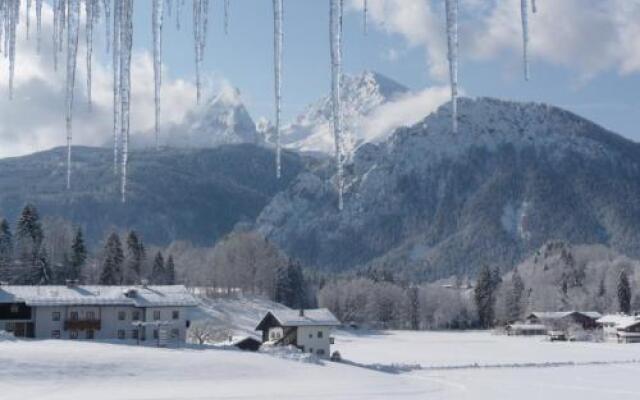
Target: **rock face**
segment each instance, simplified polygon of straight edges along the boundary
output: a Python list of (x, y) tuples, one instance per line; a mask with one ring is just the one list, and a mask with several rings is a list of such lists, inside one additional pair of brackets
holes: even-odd
[(74, 147), (72, 191), (65, 191), (65, 149), (59, 148), (28, 156), (0, 160), (0, 216), (7, 218), (14, 229), (17, 216), (27, 201), (35, 204), (42, 216), (62, 216), (83, 228), (90, 244), (94, 245), (112, 230), (134, 229), (141, 233), (146, 243), (162, 245), (177, 239), (188, 240), (201, 245), (211, 245), (221, 235), (228, 234), (239, 221), (251, 223), (276, 192), (280, 191), (304, 168), (303, 161), (298, 155), (287, 152), (283, 153), (283, 176), (279, 181), (275, 177), (275, 159), (272, 151), (253, 145), (225, 145), (210, 149), (178, 149), (134, 151), (130, 153), (128, 199), (126, 204), (120, 203), (118, 178), (113, 173), (112, 153), (109, 149)]
[[(354, 148), (363, 143), (376, 139), (368, 137), (360, 128), (360, 121), (381, 105), (397, 98), (408, 92), (407, 88), (392, 80), (376, 72), (369, 71), (353, 76), (345, 75), (342, 87), (342, 94), (345, 132), (347, 136), (345, 145), (346, 151), (350, 153)], [(285, 147), (301, 151), (317, 153), (334, 154), (334, 142), (332, 126), (331, 96), (326, 96), (307, 107), (307, 109), (292, 122), (283, 127), (282, 136), (282, 142)]]
[(484, 263), (511, 267), (549, 240), (563, 240), (574, 243), (602, 243), (631, 256), (640, 256), (640, 146), (562, 109), (539, 104), (524, 104), (483, 98), (460, 100), (459, 134), (451, 133), (450, 106), (445, 105), (413, 127), (400, 129), (384, 143), (363, 145), (357, 150), (348, 169), (349, 179), (344, 212), (336, 210), (336, 194), (331, 182), (332, 166), (301, 174), (286, 191), (276, 195), (257, 220), (258, 229), (291, 254), (316, 267), (336, 270), (375, 265), (405, 272), (418, 279), (434, 279), (455, 274), (472, 274)]

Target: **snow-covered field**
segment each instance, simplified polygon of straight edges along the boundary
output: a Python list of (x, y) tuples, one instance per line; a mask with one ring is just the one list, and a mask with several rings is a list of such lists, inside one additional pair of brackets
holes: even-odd
[[(516, 397), (520, 400), (541, 399), (638, 399), (640, 394), (637, 378), (640, 374), (640, 345), (573, 343), (547, 343), (538, 338), (520, 338), (497, 336), (484, 332), (389, 332), (382, 334), (355, 334), (351, 332), (338, 332), (335, 347), (347, 359), (361, 367), (327, 362), (319, 364), (287, 360), (267, 354), (215, 349), (160, 349), (102, 343), (59, 341), (0, 341), (0, 399), (76, 399), (89, 400), (118, 399), (153, 400), (176, 399), (195, 400), (218, 399), (446, 399), (490, 400)], [(367, 368), (373, 364), (387, 368), (392, 365), (413, 365), (404, 372), (386, 373)]]

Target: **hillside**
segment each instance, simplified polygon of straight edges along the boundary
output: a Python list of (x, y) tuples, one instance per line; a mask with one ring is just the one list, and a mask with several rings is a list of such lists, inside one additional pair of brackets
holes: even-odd
[(238, 222), (252, 222), (275, 193), (283, 189), (304, 167), (303, 159), (295, 154), (287, 152), (283, 155), (283, 177), (279, 180), (275, 179), (274, 155), (272, 151), (252, 144), (222, 146), (211, 149), (172, 149), (135, 151), (130, 154), (128, 202), (120, 203), (118, 178), (114, 175), (111, 149), (74, 147), (72, 190), (65, 191), (65, 171), (66, 149), (60, 148), (27, 156), (0, 160), (0, 214), (13, 224), (25, 203), (30, 202), (35, 204), (43, 216), (62, 216), (83, 228), (91, 244), (95, 245), (110, 230), (135, 229), (141, 233), (147, 243), (162, 245), (177, 239), (188, 240), (201, 245), (210, 245), (220, 236), (230, 231)]
[(435, 279), (456, 274), (473, 274), (483, 263), (512, 267), (548, 241), (556, 239), (576, 243), (601, 243), (630, 256), (640, 256), (640, 146), (565, 110), (541, 104), (521, 103), (482, 98), (460, 100), (460, 133), (452, 135), (450, 110), (447, 104), (414, 126), (397, 130), (386, 142), (360, 146), (347, 170), (348, 180), (344, 212), (337, 212), (335, 191), (331, 183), (332, 165), (313, 173), (302, 173), (286, 191), (277, 195), (258, 218), (258, 229), (293, 255), (318, 268), (340, 270), (375, 265), (405, 272), (418, 279)]

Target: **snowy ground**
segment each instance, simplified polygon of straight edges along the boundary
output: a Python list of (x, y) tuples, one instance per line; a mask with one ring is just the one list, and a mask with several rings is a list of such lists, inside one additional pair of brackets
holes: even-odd
[[(294, 398), (299, 399), (462, 399), (489, 400), (516, 397), (520, 400), (547, 399), (640, 399), (640, 388), (637, 384), (640, 368), (640, 345), (568, 343), (548, 343), (537, 339), (496, 336), (483, 332), (455, 333), (436, 333), (390, 332), (383, 334), (357, 334), (341, 332), (336, 335), (336, 347), (345, 358), (364, 367), (330, 363), (318, 364), (280, 359), (271, 355), (216, 349), (160, 349), (102, 343), (59, 341), (0, 341), (0, 399), (24, 398), (44, 400), (92, 399), (178, 400)], [(385, 373), (366, 368), (368, 364), (391, 365), (411, 365), (422, 368), (398, 373)]]

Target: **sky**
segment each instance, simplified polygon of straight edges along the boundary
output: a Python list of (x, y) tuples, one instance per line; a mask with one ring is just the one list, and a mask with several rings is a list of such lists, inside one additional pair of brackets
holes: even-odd
[[(525, 83), (523, 76), (520, 0), (460, 0), (460, 87), (465, 95), (475, 97), (488, 96), (508, 99), (549, 103), (571, 110), (635, 141), (640, 141), (640, 95), (640, 0), (537, 0), (538, 13), (530, 14), (531, 44), (531, 80)], [(365, 70), (375, 70), (411, 88), (416, 94), (411, 104), (404, 103), (390, 108), (395, 113), (405, 110), (407, 123), (421, 119), (443, 101), (442, 94), (448, 83), (443, 0), (369, 0), (368, 33), (364, 35), (362, 0), (345, 0), (344, 37), (344, 73), (356, 74)], [(65, 144), (64, 121), (64, 54), (60, 55), (58, 71), (53, 70), (51, 39), (52, 15), (47, 6), (43, 12), (43, 38), (41, 56), (35, 52), (35, 12), (32, 7), (32, 37), (26, 41), (24, 16), (19, 27), (14, 100), (8, 101), (8, 62), (0, 57), (0, 157), (21, 155)], [(254, 120), (273, 116), (273, 35), (272, 2), (268, 0), (231, 0), (229, 31), (226, 36), (223, 27), (223, 0), (210, 0), (209, 26), (204, 64), (209, 97), (228, 86), (237, 87)], [(327, 94), (330, 86), (328, 16), (328, 0), (284, 0), (285, 14), (283, 113), (285, 119), (292, 119), (310, 103)], [(175, 5), (171, 17), (166, 17), (163, 61), (162, 124), (179, 123), (187, 112), (195, 107), (193, 32), (191, 28), (191, 1), (187, 0), (182, 11), (182, 30), (176, 30)], [(93, 109), (89, 111), (87, 105), (85, 42), (81, 35), (75, 103), (74, 143), (92, 145), (108, 144), (111, 134), (112, 104), (110, 55), (105, 53), (104, 25), (96, 27), (94, 42), (93, 82)], [(149, 135), (153, 124), (153, 70), (149, 51), (151, 47), (150, 0), (136, 0), (134, 14), (133, 99), (131, 122), (133, 135)]]

